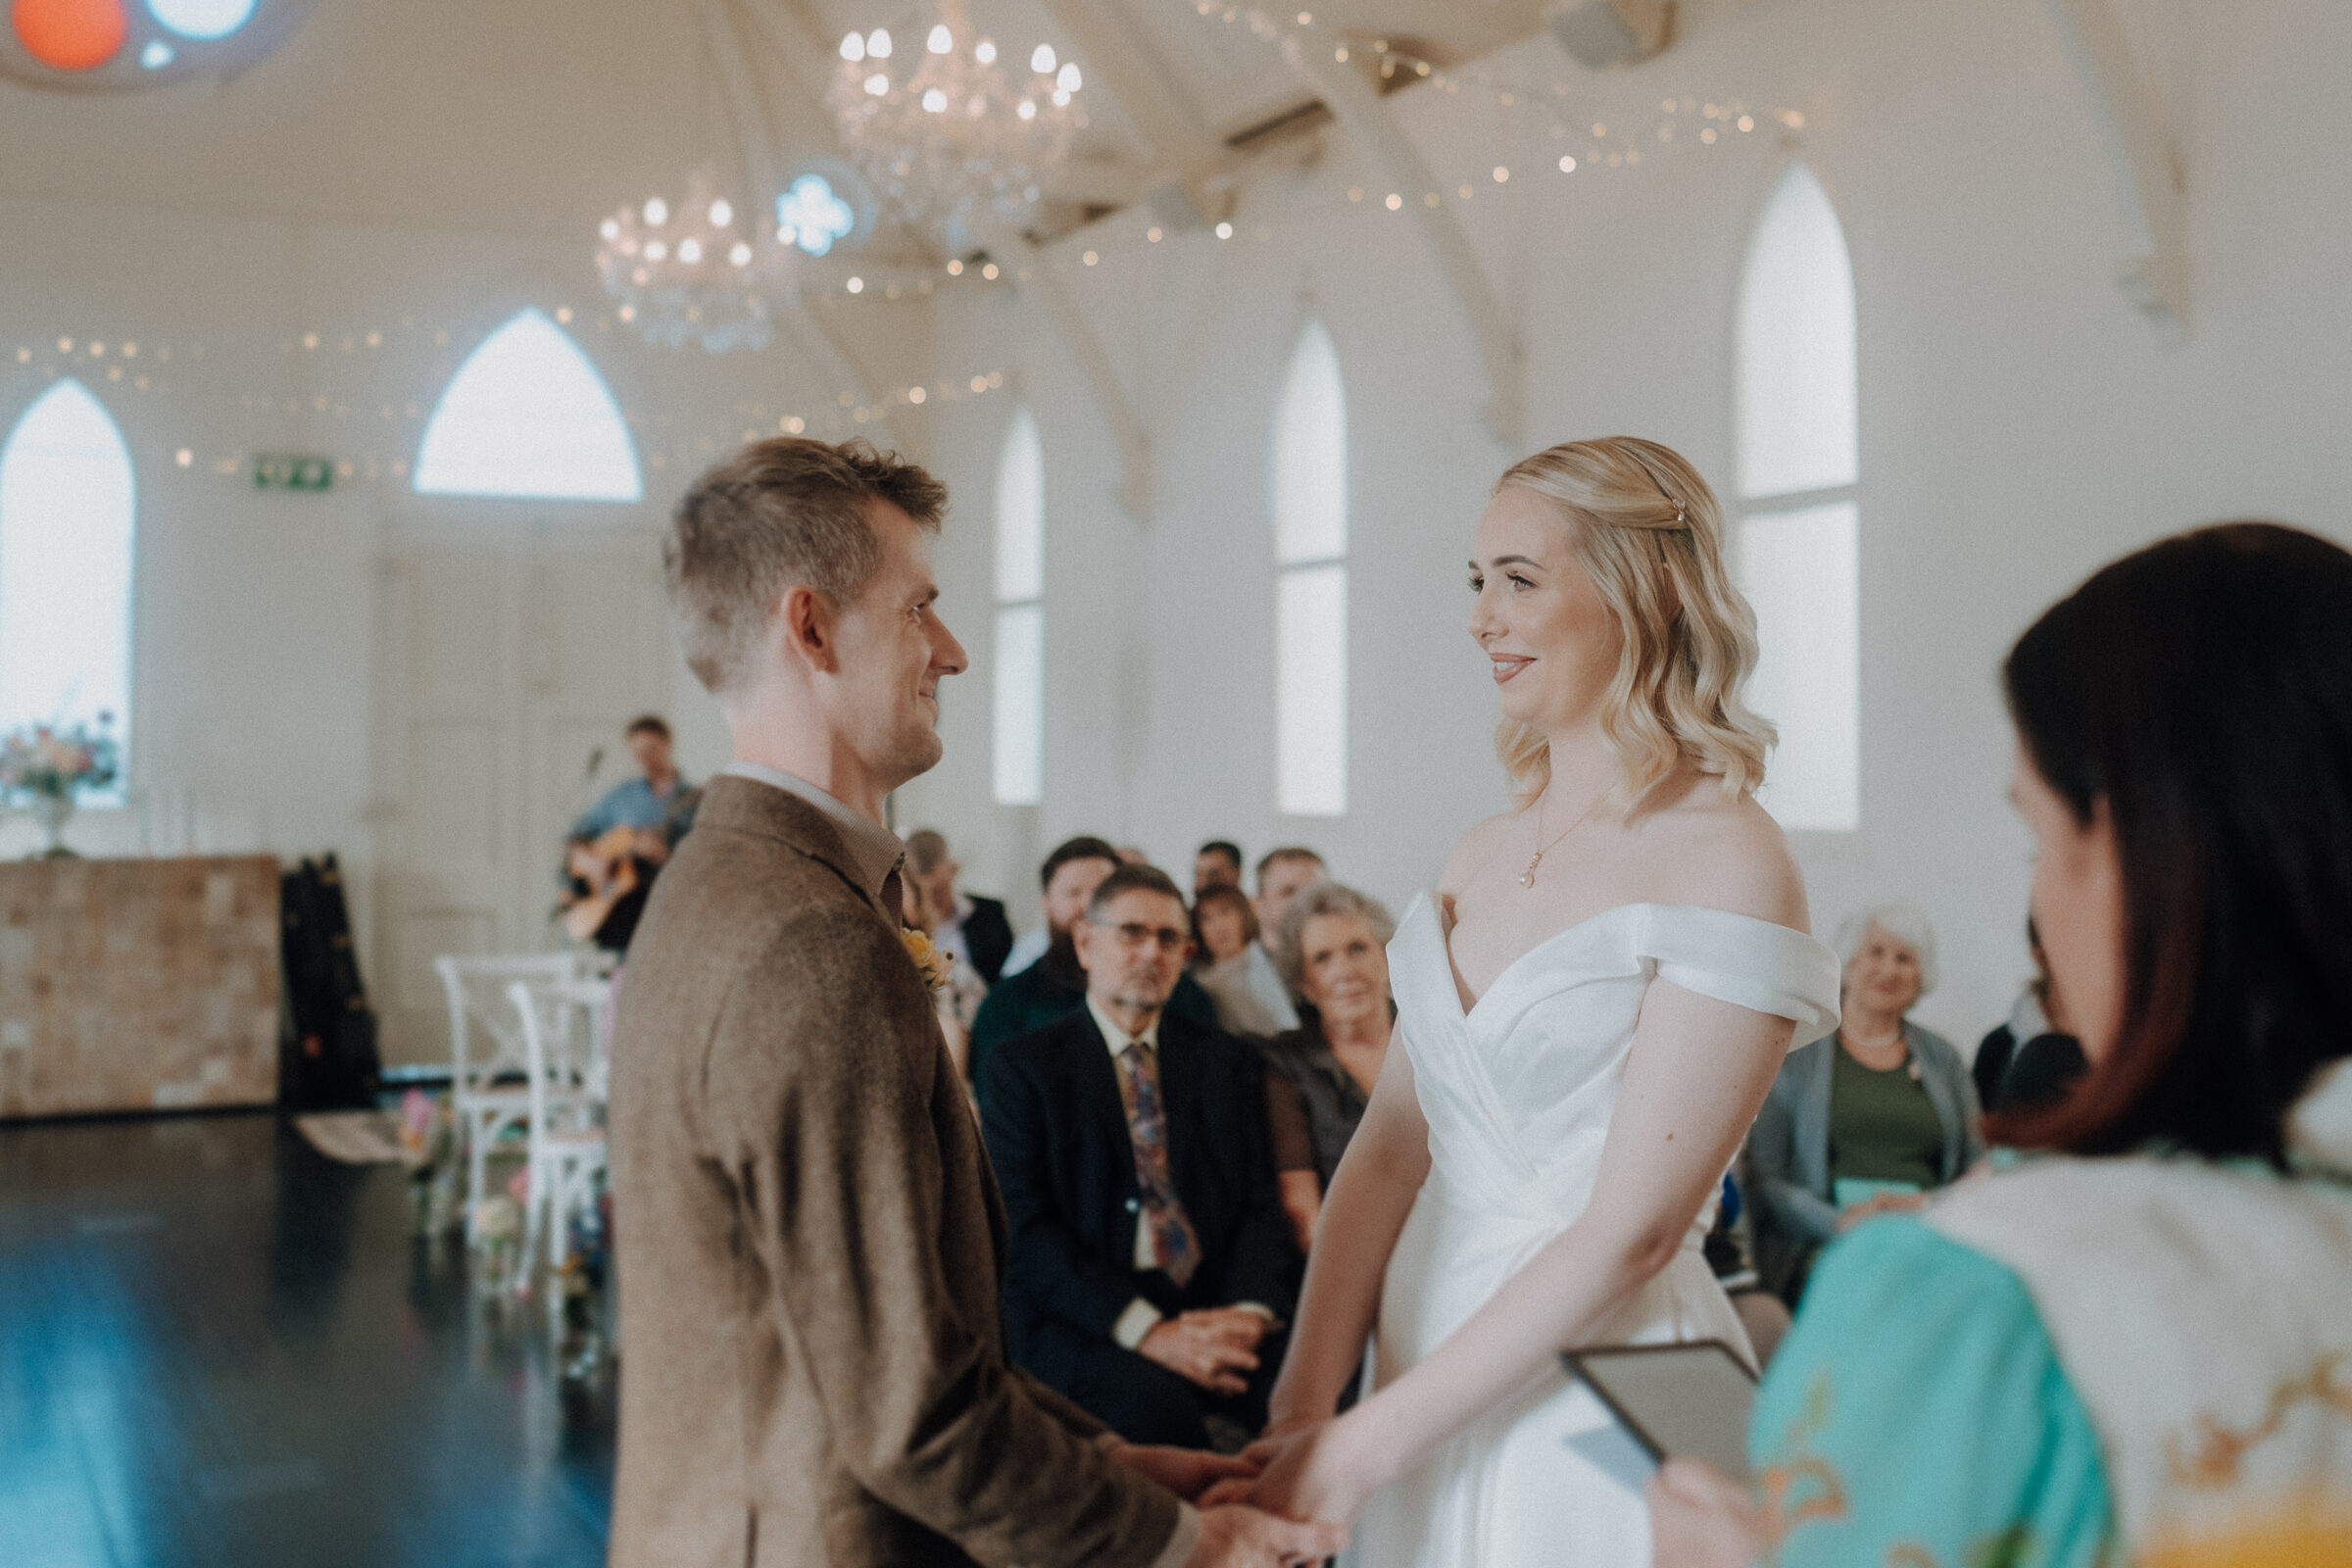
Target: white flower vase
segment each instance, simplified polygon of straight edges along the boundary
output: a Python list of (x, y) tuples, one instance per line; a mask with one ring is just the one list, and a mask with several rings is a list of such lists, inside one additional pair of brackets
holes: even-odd
[(43, 831), (47, 843), (37, 858), (74, 858), (76, 854), (65, 845), (63, 837), (65, 827), (74, 813), (75, 802), (71, 795), (34, 795), (28, 812)]

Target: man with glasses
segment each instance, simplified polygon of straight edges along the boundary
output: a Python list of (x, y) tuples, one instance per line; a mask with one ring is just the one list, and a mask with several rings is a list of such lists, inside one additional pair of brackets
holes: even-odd
[(1282, 1325), (1296, 1298), (1299, 1259), (1284, 1217), (1269, 1148), (1260, 1057), (1242, 1041), (1165, 1010), (1190, 951), (1189, 917), (1177, 885), (1153, 866), (1123, 866), (1104, 877), (1071, 934), (1087, 985), (1083, 1007), (1066, 1019), (1002, 1046), (983, 1067), (979, 1087), (984, 1135), (1005, 1200), (1011, 1231), (1005, 1269), (1006, 1333), (1014, 1361), (1135, 1443), (1237, 1446), (1257, 1435), (1282, 1352)]

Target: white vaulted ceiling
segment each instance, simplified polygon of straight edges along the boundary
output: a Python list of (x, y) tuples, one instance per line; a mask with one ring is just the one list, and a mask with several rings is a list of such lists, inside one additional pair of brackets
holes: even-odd
[[(221, 213), (521, 233), (581, 233), (623, 193), (664, 187), (731, 135), (701, 42), (700, 0), (322, 0), (281, 48), (238, 76), (137, 93), (67, 93), (0, 80), (0, 194)], [(1092, 130), (1069, 176), (1074, 198), (1131, 199), (1164, 171), (1312, 101), (1270, 39), (1194, 0), (972, 0), (974, 24), (1008, 41), (1048, 40), (1086, 68)], [(828, 153), (827, 117), (808, 89), (832, 69), (831, 53), (794, 63), (775, 57), (772, 14), (823, 49), (853, 26), (909, 25), (929, 9), (904, 0), (716, 0), (735, 8), (763, 59), (758, 76), (781, 156)], [(1338, 35), (1409, 39), (1453, 61), (1493, 49), (1538, 26), (1538, 0), (1304, 0)], [(1119, 82), (1153, 103), (1122, 104)]]

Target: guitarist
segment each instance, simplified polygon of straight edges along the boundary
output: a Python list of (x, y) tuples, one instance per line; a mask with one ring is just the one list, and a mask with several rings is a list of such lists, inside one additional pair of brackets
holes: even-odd
[(651, 882), (691, 825), (702, 793), (688, 784), (675, 765), (672, 732), (661, 715), (649, 713), (630, 721), (623, 738), (643, 776), (613, 786), (573, 825), (566, 839), (564, 923), (571, 936), (615, 953), (625, 952)]

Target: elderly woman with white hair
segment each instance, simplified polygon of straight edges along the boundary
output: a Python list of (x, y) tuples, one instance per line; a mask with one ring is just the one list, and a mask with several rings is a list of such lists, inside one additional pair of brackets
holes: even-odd
[(1843, 961), (1840, 1025), (1836, 1033), (1790, 1054), (1757, 1117), (1748, 1146), (1758, 1268), (1767, 1287), (1794, 1305), (1818, 1249), (1842, 1231), (1875, 1214), (1917, 1209), (1928, 1192), (1956, 1180), (1983, 1154), (1979, 1106), (1968, 1067), (1952, 1045), (1907, 1016), (1936, 981), (1934, 932), (1925, 915), (1909, 906), (1889, 903), (1855, 915), (1839, 931), (1838, 947)]

